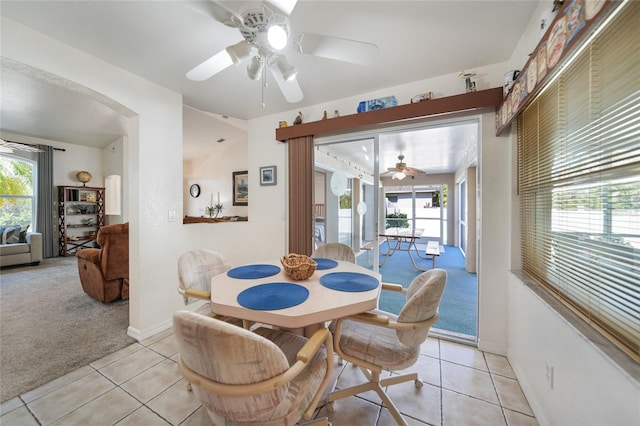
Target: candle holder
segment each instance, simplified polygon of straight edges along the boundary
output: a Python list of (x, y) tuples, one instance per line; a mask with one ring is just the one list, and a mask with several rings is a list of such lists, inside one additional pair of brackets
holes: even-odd
[(213, 194), (211, 194), (211, 198), (210, 205), (205, 207), (205, 214), (209, 216), (211, 218), (217, 218), (222, 212), (223, 208), (223, 204), (220, 202), (219, 197), (219, 192), (218, 194), (218, 200), (217, 204), (214, 204), (213, 199)]

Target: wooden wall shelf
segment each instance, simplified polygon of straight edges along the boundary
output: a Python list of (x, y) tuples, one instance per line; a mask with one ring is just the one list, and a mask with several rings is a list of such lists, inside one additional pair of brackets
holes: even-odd
[(372, 126), (386, 124), (392, 122), (441, 114), (491, 107), (497, 109), (503, 101), (503, 87), (498, 87), (490, 89), (434, 99), (417, 103), (401, 105), (394, 107), (373, 111), (295, 125), (276, 129), (276, 139), (283, 142), (289, 139), (307, 136), (315, 136), (342, 131), (353, 131)]
[(232, 222), (244, 222), (248, 221), (248, 216), (226, 216), (219, 218), (197, 217), (192, 217), (186, 216), (183, 220), (183, 224), (202, 223), (209, 223)]

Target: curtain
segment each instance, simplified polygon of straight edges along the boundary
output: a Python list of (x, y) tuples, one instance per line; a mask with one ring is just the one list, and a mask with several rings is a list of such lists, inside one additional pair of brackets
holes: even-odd
[(57, 255), (56, 233), (55, 222), (55, 203), (53, 179), (53, 147), (45, 145), (36, 146), (43, 151), (37, 154), (37, 183), (36, 206), (36, 222), (37, 232), (42, 233), (43, 247), (43, 258), (49, 258)]

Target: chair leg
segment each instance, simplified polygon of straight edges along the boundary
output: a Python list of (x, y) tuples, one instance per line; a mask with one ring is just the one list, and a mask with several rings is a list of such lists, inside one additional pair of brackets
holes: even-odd
[(373, 389), (379, 396), (398, 425), (403, 426), (407, 426), (408, 424), (399, 411), (397, 407), (384, 391), (383, 387), (397, 384), (413, 380), (417, 388), (421, 388), (423, 383), (419, 379), (417, 373), (412, 373), (380, 379), (380, 373), (359, 367), (368, 380), (368, 382), (348, 388), (335, 391), (329, 394), (327, 398), (328, 408), (329, 412), (333, 412), (333, 402), (336, 400), (359, 394)]

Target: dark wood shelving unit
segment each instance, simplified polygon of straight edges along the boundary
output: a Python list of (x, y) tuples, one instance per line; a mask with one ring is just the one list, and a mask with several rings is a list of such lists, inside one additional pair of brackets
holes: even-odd
[[(104, 202), (104, 188), (80, 186), (59, 186), (58, 191), (58, 232), (59, 256), (71, 256), (81, 249), (94, 247), (97, 233), (104, 224), (105, 219)], [(92, 223), (88, 223), (90, 219)]]

